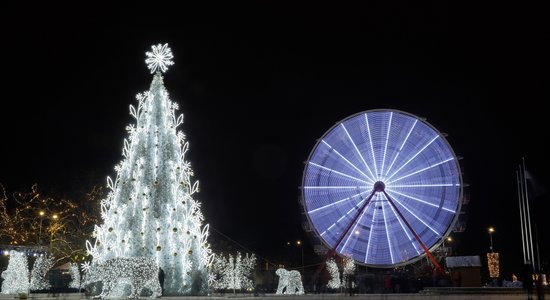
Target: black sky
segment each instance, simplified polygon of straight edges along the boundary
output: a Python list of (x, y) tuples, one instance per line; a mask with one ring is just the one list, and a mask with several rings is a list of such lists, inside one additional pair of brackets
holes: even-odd
[(259, 1), (236, 4), (203, 3), (200, 7), (184, 4), (180, 7), (96, 6), (84, 7), (23, 6), (5, 8), (1, 22), (4, 73), (0, 131), (3, 140), (0, 156), (0, 181), (10, 190), (27, 189), (36, 182), (40, 187), (69, 193), (91, 183), (104, 184), (107, 175), (114, 176), (113, 166), (119, 162), (126, 125), (132, 123), (128, 106), (136, 103), (135, 94), (147, 90), (152, 79), (143, 60), (153, 44), (170, 43), (176, 64), (165, 74), (165, 86), (186, 117), (182, 128), (190, 142), (190, 161), (202, 188), (198, 198), (203, 204), (203, 213), (213, 228), (263, 257), (275, 257), (288, 241), (307, 238), (301, 227), (300, 186), (305, 162), (316, 142), (333, 124), (357, 112), (381, 108), (399, 109), (424, 118), (437, 129), (448, 134), (447, 140), (460, 157), (470, 197), (467, 231), (457, 237), (457, 252), (462, 255), (483, 255), (490, 245), (486, 227), (495, 226), (494, 247), (501, 252), (504, 272), (514, 272), (522, 260), (515, 173), (522, 156), (542, 188), (535, 201), (541, 247), (550, 252), (547, 232), (549, 147), (548, 118), (548, 25), (538, 7), (456, 3), (448, 0), (421, 4), (391, 4), (381, 1), (360, 5), (312, 2)]

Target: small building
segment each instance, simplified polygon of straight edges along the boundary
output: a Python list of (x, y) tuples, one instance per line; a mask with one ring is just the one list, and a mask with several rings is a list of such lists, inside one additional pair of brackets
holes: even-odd
[(450, 271), (450, 275), (453, 285), (457, 287), (481, 287), (481, 263), (480, 256), (450, 256), (445, 258), (446, 266)]

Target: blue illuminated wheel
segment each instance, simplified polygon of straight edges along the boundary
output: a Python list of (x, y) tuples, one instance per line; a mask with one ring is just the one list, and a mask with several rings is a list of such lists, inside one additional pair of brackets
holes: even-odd
[(451, 231), (461, 207), (462, 191), (462, 178), (456, 155), (442, 134), (424, 120), (403, 111), (383, 109), (366, 111), (347, 117), (332, 127), (319, 139), (306, 162), (302, 185), (302, 199), (305, 212), (315, 232), (327, 247), (340, 255), (352, 257), (359, 264), (375, 267), (394, 267), (415, 262), (437, 247)]

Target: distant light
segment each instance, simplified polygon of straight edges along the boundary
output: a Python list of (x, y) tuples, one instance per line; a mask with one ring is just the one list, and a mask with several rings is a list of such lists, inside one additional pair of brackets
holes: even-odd
[(59, 215), (55, 214), (51, 217), (54, 219), (58, 219), (58, 216)]
[(302, 242), (299, 240), (295, 243), (298, 245), (301, 245)]
[(357, 235), (359, 235), (360, 234), (359, 230), (355, 230), (354, 234)]
[(488, 230), (489, 233), (491, 233), (495, 232), (495, 229), (493, 227), (489, 227)]
[(44, 216), (45, 214), (45, 212), (44, 211), (40, 211), (39, 214), (40, 216)]

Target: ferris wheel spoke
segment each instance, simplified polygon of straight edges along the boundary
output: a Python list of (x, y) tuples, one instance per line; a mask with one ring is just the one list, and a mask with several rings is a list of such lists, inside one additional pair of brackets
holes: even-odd
[(386, 172), (388, 175), (393, 166), (395, 162), (402, 150), (404, 146), (408, 140), (412, 132), (416, 125), (418, 120), (415, 120), (413, 124), (407, 134), (400, 147), (398, 151), (395, 155), (394, 158), (391, 163)]
[[(440, 207), (438, 204), (431, 203), (429, 202), (407, 194), (399, 192), (395, 190), (388, 188), (386, 188), (386, 191), (391, 192), (416, 201), (439, 209)], [(443, 207), (441, 207), (442, 210), (455, 214), (457, 212), (454, 210)]]
[(365, 115), (366, 125), (368, 136), (370, 144), (370, 151), (372, 155), (373, 163), (376, 175), (373, 177), (376, 178), (378, 181), (379, 175), (377, 168), (377, 164), (376, 159), (374, 153), (374, 149), (375, 149), (372, 142), (372, 137), (370, 129), (370, 126), (367, 113), (363, 115)]
[(407, 239), (411, 245), (412, 245), (415, 250), (417, 254), (417, 255), (421, 254), (421, 251), (416, 245), (414, 237), (411, 237), (409, 230), (406, 229), (401, 219), (398, 215), (394, 208), (390, 204), (390, 209), (391, 209), (393, 214), (398, 221), (402, 230), (405, 234), (407, 237)]
[(372, 236), (374, 229), (376, 217), (376, 213), (377, 209), (373, 209), (373, 216), (371, 220), (371, 224), (370, 226), (371, 230), (369, 232), (369, 236), (367, 244), (367, 248), (365, 252), (365, 258), (364, 263), (368, 263), (369, 258), (369, 254), (372, 242)]
[(321, 141), (328, 147), (331, 148), (334, 153), (335, 153), (348, 164), (357, 171), (364, 176), (369, 180), (373, 182), (375, 181), (375, 180), (367, 175), (354, 164), (347, 159), (340, 153), (331, 145), (324, 140)]
[(355, 150), (363, 162), (368, 172), (371, 174), (372, 178), (376, 178), (376, 177), (372, 172), (369, 166), (366, 162), (365, 159), (362, 154), (357, 147), (356, 143), (355, 142), (349, 133), (347, 129), (343, 123), (341, 123), (341, 126), (349, 139), (351, 142)]
[(321, 169), (329, 171), (332, 174), (336, 174), (359, 182), (368, 184), (369, 182), (359, 178), (343, 173), (333, 169), (325, 167), (321, 165), (311, 162), (308, 163), (311, 165), (317, 167)]
[(395, 179), (390, 181), (389, 178), (387, 182), (388, 185), (403, 179), (420, 173), (426, 171), (443, 164), (453, 160), (455, 159), (452, 157), (451, 157), (435, 164), (429, 166), (413, 172)]
[(385, 210), (385, 205), (381, 205), (382, 209), (382, 215), (383, 217), (386, 236), (387, 241), (390, 254), (391, 263), (394, 264), (395, 262), (394, 258), (393, 249), (389, 233), (389, 230), (390, 228), (387, 222), (387, 219)]
[(421, 153), (437, 139), (439, 138), (439, 135), (437, 135), (431, 140), (422, 148), (410, 158), (407, 162), (402, 165), (391, 175), (386, 179), (386, 181), (390, 181), (393, 176), (394, 176), (402, 169), (407, 165)]
[(387, 150), (389, 139), (391, 128), (393, 113), (394, 112), (390, 112), (390, 116), (389, 119), (387, 132), (385, 141), (385, 145), (382, 160), (382, 164), (380, 172), (380, 176), (383, 176), (384, 174), (384, 169), (386, 158)]
[(427, 256), (431, 261), (439, 272), (444, 270), (442, 268), (432, 255), (422, 239), (417, 233), (397, 207), (394, 202), (384, 189), (382, 192), (385, 196), (387, 200), (390, 204), (395, 209), (398, 214), (403, 220), (411, 232), (415, 237), (417, 241), (420, 245), (424, 251)]
[[(437, 235), (435, 236), (441, 237), (441, 234), (438, 232), (428, 224), (421, 218), (407, 207), (407, 206), (400, 202), (397, 198), (392, 196), (392, 199), (408, 212), (415, 218), (419, 221), (425, 226), (429, 229)], [(390, 192), (386, 191), (387, 194), (391, 196)]]
[[(308, 214), (310, 214), (318, 212), (324, 209), (326, 209), (334, 206), (344, 202), (349, 201), (358, 196), (360, 196), (367, 192), (361, 192), (351, 196), (337, 201), (321, 207), (308, 211)], [(360, 203), (365, 200), (362, 200)]]
[(346, 248), (349, 241), (353, 234), (355, 234), (356, 231), (359, 224), (361, 224), (361, 221), (366, 212), (366, 210), (365, 208), (359, 217), (359, 219), (355, 223), (352, 230), (350, 231), (346, 240), (341, 248), (340, 252), (343, 253)]

